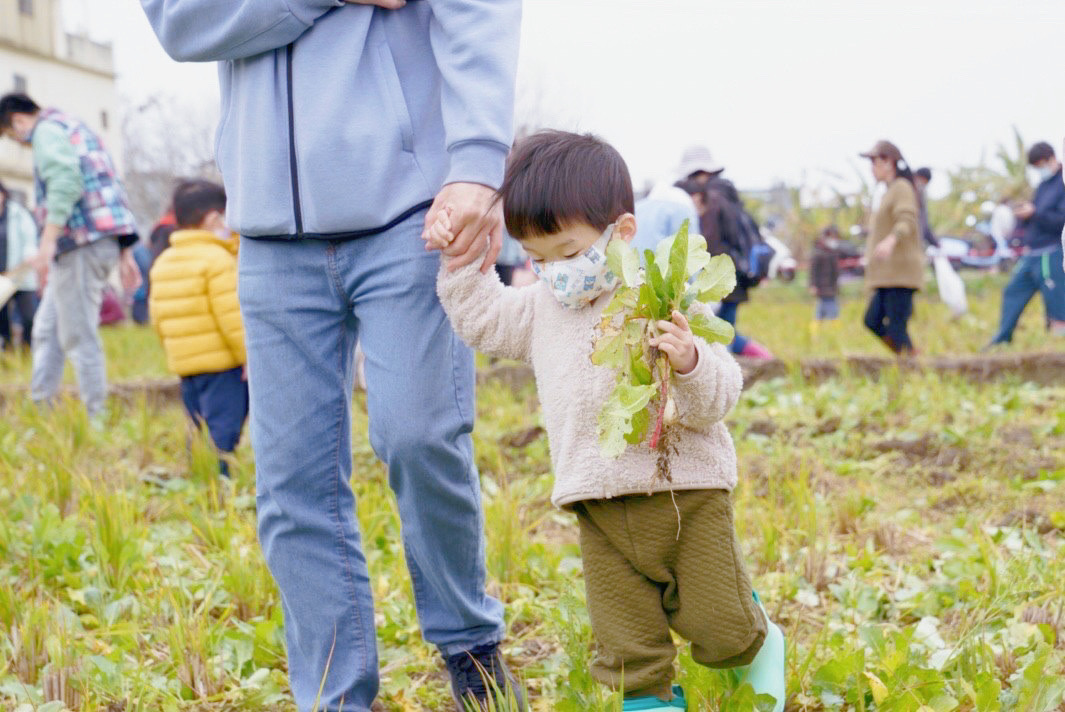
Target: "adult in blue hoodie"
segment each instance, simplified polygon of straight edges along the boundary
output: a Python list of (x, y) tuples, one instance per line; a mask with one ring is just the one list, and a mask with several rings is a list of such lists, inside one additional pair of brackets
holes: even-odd
[(484, 239), (493, 244), (482, 266), (490, 269), (501, 239), (501, 210), (492, 203), (512, 140), (512, 117), (520, 19), (519, 0), (140, 0), (166, 52), (180, 61), (218, 61), (222, 102), (216, 154), (228, 197), (226, 222), (241, 235), (238, 287), (246, 334), (260, 542), (282, 595), (292, 691), (301, 710), (317, 709), (368, 712), (378, 690), (378, 663), (371, 587), (353, 510), (350, 409), (356, 339), (364, 348), (370, 444), (386, 466), (402, 520), (403, 541), (424, 639), (438, 647), (447, 663), (456, 697), (486, 699), (479, 663), (505, 685), (507, 672), (497, 649), (504, 631), (501, 603), (485, 594), (484, 544), (479, 483), (472, 452), (474, 370), (471, 352), (455, 335), (434, 293), (439, 256), (425, 250), (421, 233), (440, 205), (451, 204), (462, 228), (448, 252), (468, 264), (481, 252)]
[(1023, 229), (1025, 253), (1018, 262), (1010, 282), (1004, 290), (999, 329), (990, 344), (1008, 343), (1026, 306), (1037, 292), (1042, 293), (1048, 327), (1052, 333), (1065, 334), (1065, 270), (1063, 266), (1063, 250), (1062, 235), (1065, 228), (1065, 185), (1063, 181), (1062, 166), (1049, 143), (1039, 142), (1032, 146), (1028, 155), (1029, 164), (1040, 176), (1033, 200), (1016, 207), (1014, 211)]

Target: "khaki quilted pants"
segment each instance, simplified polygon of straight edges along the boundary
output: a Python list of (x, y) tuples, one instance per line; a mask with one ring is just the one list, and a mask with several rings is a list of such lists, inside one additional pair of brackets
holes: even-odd
[(641, 690), (670, 684), (676, 652), (670, 629), (691, 642), (694, 660), (715, 669), (748, 664), (759, 650), (766, 634), (766, 622), (752, 596), (752, 589), (735, 536), (730, 493), (724, 490), (693, 490), (674, 493), (680, 515), (679, 539), (677, 513), (670, 493), (584, 501), (573, 506), (578, 518), (589, 614), (599, 650), (591, 671), (597, 680), (616, 689)]

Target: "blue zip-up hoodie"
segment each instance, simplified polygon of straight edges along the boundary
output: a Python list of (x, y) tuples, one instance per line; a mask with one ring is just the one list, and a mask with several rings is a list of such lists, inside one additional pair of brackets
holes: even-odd
[(1062, 241), (1063, 229), (1065, 229), (1065, 184), (1062, 179), (1062, 171), (1060, 168), (1054, 175), (1042, 181), (1037, 188), (1033, 200), (1035, 212), (1024, 224), (1024, 243), (1031, 250), (1042, 251), (1057, 247)]
[(215, 153), (227, 190), (227, 219), (233, 229), (248, 237), (344, 239), (381, 231), (428, 205), (444, 183), (471, 182), (499, 188), (512, 138), (514, 87), (520, 28), (520, 0), (417, 0), (396, 11), (334, 0), (140, 0), (165, 50), (178, 61), (219, 61), (222, 106)]

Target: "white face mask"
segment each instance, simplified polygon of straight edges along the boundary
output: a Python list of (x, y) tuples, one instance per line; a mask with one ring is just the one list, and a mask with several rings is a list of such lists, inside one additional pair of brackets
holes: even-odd
[(565, 308), (577, 309), (586, 306), (603, 293), (613, 289), (618, 283), (618, 278), (608, 269), (605, 253), (614, 229), (614, 224), (610, 224), (600, 238), (582, 254), (570, 259), (541, 263), (535, 261), (531, 264), (535, 273), (548, 287), (556, 298)]
[(1041, 183), (1055, 175), (1056, 171), (1054, 167), (1048, 163), (1037, 167), (1031, 167), (1029, 170), (1029, 178), (1030, 182), (1034, 187), (1038, 187)]

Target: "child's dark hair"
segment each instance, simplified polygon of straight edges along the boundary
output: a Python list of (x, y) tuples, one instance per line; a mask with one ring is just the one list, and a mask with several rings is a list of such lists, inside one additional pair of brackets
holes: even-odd
[(594, 135), (548, 130), (531, 135), (516, 144), (508, 160), (503, 184), (499, 194), (502, 199), (507, 230), (514, 238), (521, 239), (534, 236), (555, 234), (571, 225), (584, 223), (602, 232), (622, 214), (634, 211), (634, 195), (630, 175), (623, 159), (616, 149)]
[(12, 114), (19, 113), (33, 115), (39, 112), (40, 108), (29, 96), (24, 93), (18, 92), (12, 92), (0, 97), (0, 128), (9, 128), (11, 125)]
[(173, 207), (175, 220), (179, 228), (187, 229), (200, 227), (208, 214), (212, 211), (224, 212), (226, 208), (226, 195), (223, 187), (213, 182), (201, 179), (194, 179), (181, 182), (175, 190), (173, 198)]

